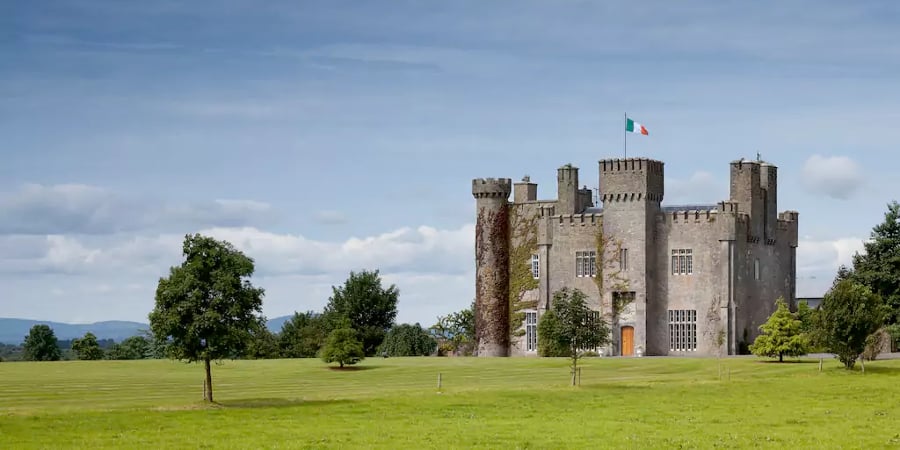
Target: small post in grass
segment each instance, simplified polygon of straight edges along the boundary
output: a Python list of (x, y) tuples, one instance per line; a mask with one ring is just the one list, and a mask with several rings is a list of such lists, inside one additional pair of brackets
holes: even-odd
[(818, 368), (819, 372), (822, 372), (823, 368), (823, 358), (820, 357), (819, 359), (819, 363)]
[(438, 377), (438, 389), (440, 392), (440, 390), (442, 386), (442, 373), (439, 372)]

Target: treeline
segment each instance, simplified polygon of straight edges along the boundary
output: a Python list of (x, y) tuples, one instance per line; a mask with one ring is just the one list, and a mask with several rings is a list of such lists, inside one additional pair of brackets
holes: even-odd
[(82, 337), (70, 340), (58, 340), (52, 328), (44, 323), (32, 326), (22, 345), (0, 344), (0, 361), (48, 361), (71, 360), (130, 360), (156, 358), (165, 358), (165, 343), (154, 338), (151, 333), (129, 337), (118, 343), (111, 339), (97, 339), (93, 333), (89, 332)]

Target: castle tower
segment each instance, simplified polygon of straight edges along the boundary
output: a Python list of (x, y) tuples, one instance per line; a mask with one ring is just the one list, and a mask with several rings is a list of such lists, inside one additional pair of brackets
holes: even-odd
[[(765, 235), (765, 220), (766, 214), (763, 188), (761, 184), (763, 179), (760, 161), (741, 160), (731, 162), (730, 177), (730, 197), (731, 201), (738, 203), (738, 211), (749, 215), (750, 219), (749, 232), (750, 236), (759, 238)], [(768, 188), (768, 174), (771, 173), (773, 183), (775, 171), (766, 169), (766, 183)]]
[(478, 356), (508, 356), (510, 340), (509, 333), (510, 326), (509, 299), (509, 229), (508, 198), (512, 189), (511, 179), (505, 178), (498, 179), (489, 178), (485, 179), (474, 179), (472, 183), (472, 193), (476, 200), (477, 215), (475, 244), (476, 260), (476, 282), (475, 327)]
[(556, 214), (576, 214), (581, 212), (579, 209), (579, 193), (578, 168), (568, 164), (558, 168), (558, 181)]
[[(627, 254), (627, 264), (623, 269), (617, 264), (603, 268), (604, 273), (613, 272), (625, 283), (608, 281), (609, 273), (604, 277), (603, 314), (611, 321), (614, 350), (618, 355), (633, 355), (639, 347), (649, 354), (657, 352), (659, 337), (647, 334), (658, 328), (647, 324), (648, 313), (653, 317), (660, 316), (657, 296), (654, 291), (656, 258), (654, 240), (656, 220), (664, 192), (664, 164), (660, 161), (643, 158), (599, 160), (599, 182), (600, 196), (603, 206), (603, 233), (611, 242), (606, 251), (610, 254), (597, 256), (598, 261), (608, 261), (619, 247)], [(611, 308), (613, 296), (628, 299), (625, 307), (620, 310), (617, 317), (612, 317)]]

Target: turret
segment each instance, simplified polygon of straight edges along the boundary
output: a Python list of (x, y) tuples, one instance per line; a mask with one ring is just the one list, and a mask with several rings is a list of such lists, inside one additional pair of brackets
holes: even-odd
[(731, 162), (731, 171), (730, 198), (733, 202), (737, 202), (739, 212), (744, 213), (750, 216), (749, 234), (753, 237), (762, 237), (765, 233), (765, 223), (764, 219), (766, 215), (763, 190), (761, 184), (762, 177), (761, 170), (761, 163), (757, 161), (742, 160)]
[(472, 193), (476, 200), (477, 217), (475, 242), (476, 264), (476, 283), (475, 326), (478, 356), (508, 356), (509, 346), (509, 230), (508, 199), (512, 186), (509, 178), (488, 179), (474, 179), (472, 183)]
[(768, 163), (762, 163), (760, 166), (760, 185), (762, 192), (762, 199), (764, 212), (763, 221), (763, 227), (766, 240), (768, 241), (776, 239), (777, 221), (778, 217), (777, 202), (777, 167)]
[(575, 214), (583, 212), (579, 209), (578, 168), (570, 164), (566, 164), (558, 169), (558, 182), (557, 197), (556, 214)]
[(654, 203), (658, 206), (664, 196), (664, 164), (660, 161), (643, 158), (630, 158), (628, 159), (613, 159), (601, 160), (599, 164), (600, 180), (599, 179), (600, 196), (605, 208), (607, 203), (630, 201), (644, 201)]

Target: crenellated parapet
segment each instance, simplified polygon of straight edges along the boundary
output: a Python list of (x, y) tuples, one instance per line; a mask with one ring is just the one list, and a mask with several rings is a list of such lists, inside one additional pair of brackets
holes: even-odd
[(783, 237), (791, 247), (798, 247), (799, 215), (799, 213), (794, 210), (788, 210), (778, 214), (777, 227), (777, 231), (778, 235)]
[(647, 158), (617, 158), (599, 161), (600, 183), (600, 197), (603, 203), (635, 202), (641, 201), (662, 202), (664, 194), (664, 162)]
[(552, 223), (561, 226), (574, 226), (578, 225), (587, 226), (596, 226), (602, 224), (602, 214), (594, 213), (584, 213), (582, 214), (569, 214), (552, 216), (550, 219)]
[(499, 198), (508, 199), (509, 196), (512, 190), (512, 182), (510, 178), (479, 178), (472, 180), (472, 191), (473, 195), (476, 199), (481, 198)]

